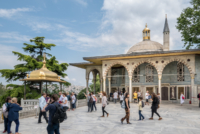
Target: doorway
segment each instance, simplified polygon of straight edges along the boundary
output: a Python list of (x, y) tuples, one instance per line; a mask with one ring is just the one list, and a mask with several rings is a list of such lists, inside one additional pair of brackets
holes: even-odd
[(162, 100), (168, 100), (168, 87), (162, 87), (161, 89), (161, 93), (162, 95), (161, 94)]
[(146, 92), (147, 90), (150, 95), (153, 93), (153, 87), (146, 87)]
[(178, 99), (180, 99), (181, 92), (183, 92), (184, 95), (184, 87), (178, 87)]

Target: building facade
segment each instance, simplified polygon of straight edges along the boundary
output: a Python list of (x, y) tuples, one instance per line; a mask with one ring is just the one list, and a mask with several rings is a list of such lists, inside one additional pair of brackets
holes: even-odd
[(84, 57), (83, 59), (90, 62), (80, 63), (71, 63), (70, 65), (85, 69), (86, 71), (86, 84), (88, 89), (89, 75), (92, 71), (94, 80), (95, 80), (97, 74), (99, 74), (101, 81), (101, 89), (109, 94), (111, 92), (118, 91), (124, 89), (130, 93), (130, 102), (133, 98), (133, 92), (136, 91), (141, 90), (144, 98), (147, 90), (151, 93), (160, 93), (162, 101), (166, 101), (179, 102), (181, 92), (183, 92), (186, 98), (187, 103), (191, 100), (192, 104), (197, 102), (197, 94), (200, 90), (200, 61), (200, 50), (196, 49), (190, 50), (170, 50), (170, 30), (166, 16), (163, 32), (163, 44), (153, 41), (151, 41), (151, 37), (150, 30), (147, 25), (143, 31), (143, 41), (136, 44), (131, 47), (126, 54), (91, 57)]

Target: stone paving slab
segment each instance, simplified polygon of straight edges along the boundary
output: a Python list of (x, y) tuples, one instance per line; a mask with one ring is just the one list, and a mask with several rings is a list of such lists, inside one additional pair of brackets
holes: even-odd
[[(120, 122), (120, 119), (125, 116), (125, 111), (121, 108), (119, 103), (115, 104), (111, 103), (106, 107), (106, 111), (110, 114), (108, 117), (101, 118), (102, 113), (101, 108), (101, 104), (97, 104), (97, 112), (87, 113), (87, 107), (81, 107), (75, 110), (76, 111), (71, 111), (67, 112), (68, 117), (67, 121), (60, 124), (60, 133), (63, 134), (196, 134), (200, 133), (200, 108), (197, 107), (199, 106), (186, 104), (183, 107), (178, 104), (161, 104), (161, 105), (158, 111), (161, 116), (162, 116), (163, 120), (159, 121), (157, 115), (154, 115), (154, 120), (148, 120), (151, 115), (151, 111), (150, 106), (145, 105), (143, 112), (142, 112), (146, 119), (143, 121), (137, 121), (139, 117), (138, 112), (138, 108), (137, 104), (131, 104), (131, 111), (130, 118), (131, 126), (124, 122), (123, 126)], [(20, 125), (19, 132), (23, 134), (47, 134), (46, 129), (47, 125), (42, 118), (43, 124), (37, 124), (38, 119), (34, 117), (24, 119), (20, 119)], [(11, 129), (14, 133), (15, 128), (15, 124), (13, 121)], [(3, 124), (0, 124), (0, 134), (3, 130), (4, 127)]]

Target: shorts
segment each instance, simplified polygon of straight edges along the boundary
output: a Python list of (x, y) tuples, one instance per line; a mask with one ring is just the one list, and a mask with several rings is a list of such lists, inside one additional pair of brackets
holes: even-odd
[(146, 99), (146, 102), (148, 102), (148, 99)]

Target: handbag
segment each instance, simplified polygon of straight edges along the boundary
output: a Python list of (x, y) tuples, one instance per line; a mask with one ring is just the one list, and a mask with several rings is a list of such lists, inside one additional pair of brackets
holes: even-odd
[(184, 95), (183, 97), (182, 95), (182, 99), (185, 99)]
[(110, 102), (106, 101), (107, 105), (109, 105), (109, 103)]

